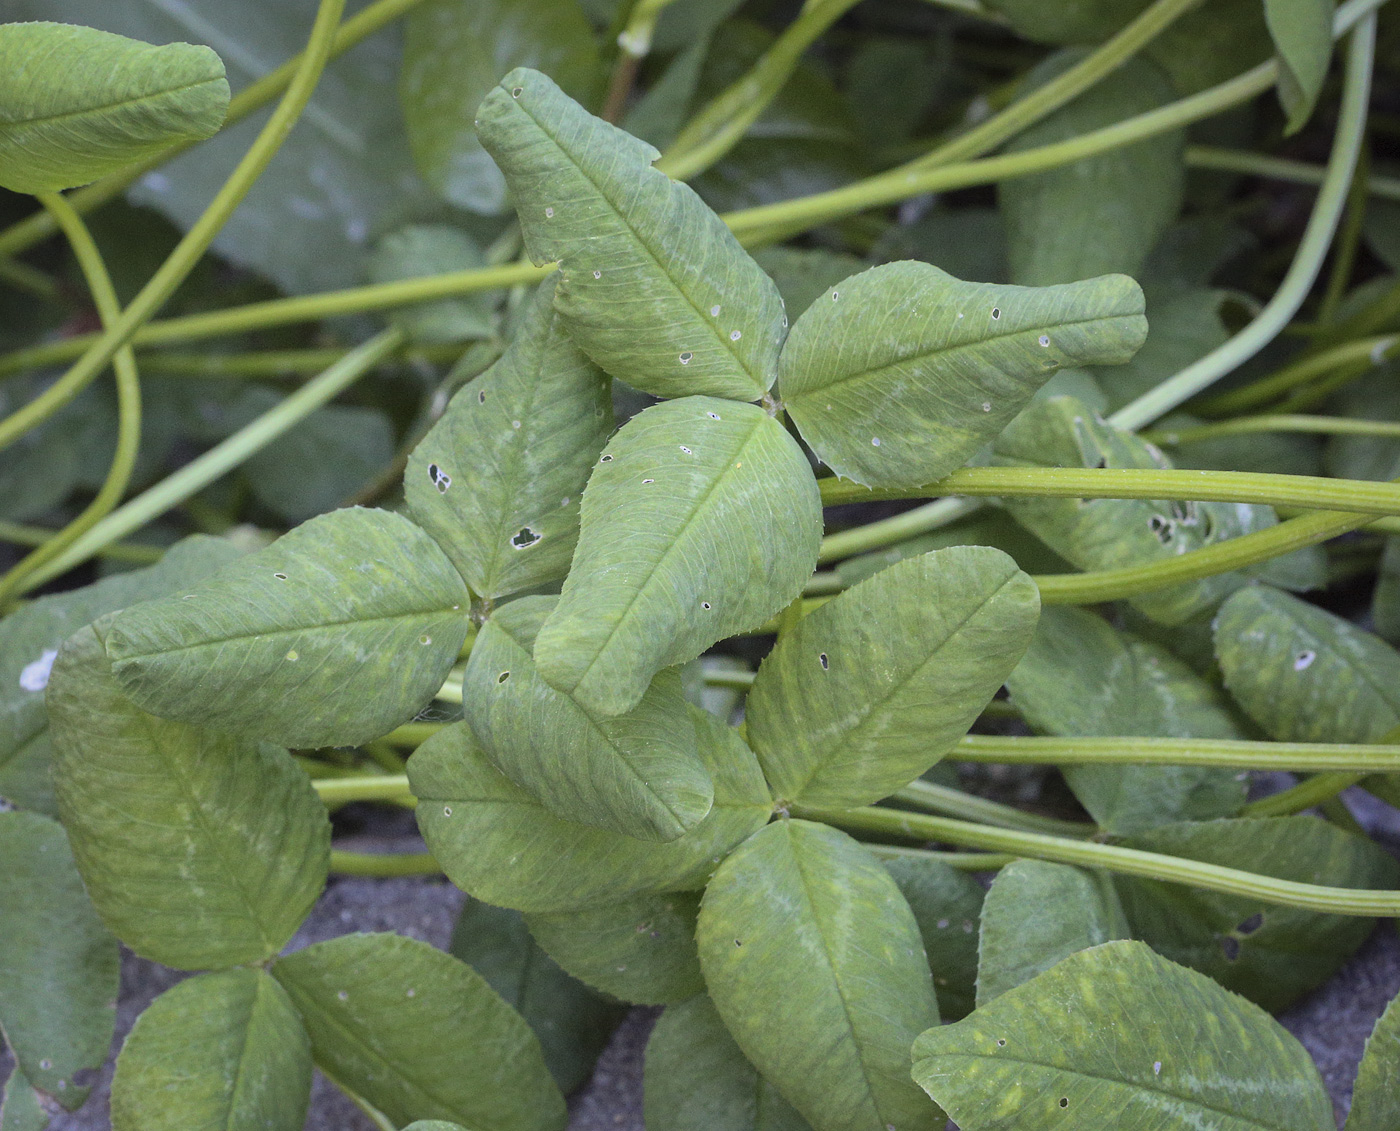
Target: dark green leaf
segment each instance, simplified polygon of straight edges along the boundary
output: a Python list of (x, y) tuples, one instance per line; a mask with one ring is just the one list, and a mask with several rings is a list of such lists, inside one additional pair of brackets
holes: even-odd
[(44, 1131), (49, 1121), (49, 1114), (41, 1105), (38, 1095), (25, 1078), (21, 1070), (15, 1069), (11, 1073), (0, 1093), (0, 1131)]
[(468, 593), (447, 558), (417, 526), (391, 512), (356, 508), (323, 515), (300, 526), (264, 550), (235, 562), (185, 593), (131, 607), (118, 616), (106, 641), (113, 671), (125, 693), (146, 711), (292, 747), (351, 745), (380, 736), (409, 719), (431, 700), (456, 658), (466, 634)]
[[(386, 236), (377, 246), (368, 266), (372, 283), (380, 283), (483, 268), (487, 265), (479, 247), (467, 232), (450, 225), (412, 225)], [(392, 319), (413, 341), (424, 343), (453, 343), (488, 337), (493, 333), (495, 296), (487, 292), (412, 305), (392, 312)], [(408, 23), (431, 16), (434, 8), (442, 9), (443, 5), (419, 4)], [(452, 3), (451, 7), (461, 12), (477, 10), (478, 6)]]
[(978, 923), (985, 894), (983, 887), (969, 874), (932, 857), (909, 855), (882, 861), (910, 906), (920, 930), (939, 1001), (941, 1015), (946, 1020), (957, 1020), (973, 1009), (978, 963)]
[(75, 634), (60, 651), (47, 692), (55, 756), (55, 781), (60, 810), (84, 884), (104, 921), (134, 952), (181, 969), (207, 969), (264, 960), (278, 953), (322, 892), (329, 861), (329, 822), (307, 776), (283, 753), (252, 742), (148, 715), (125, 697), (110, 670), (104, 644), (114, 613)]
[(1041, 0), (990, 0), (988, 7), (1003, 16), (1018, 34), (1038, 42), (1054, 44), (1091, 43), (1106, 39), (1146, 6), (1145, 0), (1079, 0), (1073, 3), (1046, 4)]
[(978, 1008), (1005, 992), (1024, 983), (1078, 951), (1116, 939), (1128, 938), (1129, 930), (1117, 895), (1108, 875), (1036, 860), (1018, 860), (999, 871), (981, 909), (977, 995)]
[(742, 1051), (818, 1131), (884, 1131), (890, 1124), (904, 1131), (942, 1127), (943, 1116), (910, 1083), (909, 1047), (916, 1033), (938, 1022), (938, 1007), (917, 924), (889, 874), (852, 838), (826, 826), (785, 818), (754, 835), (722, 863), (703, 898), (697, 934), (702, 968), (716, 1008)]
[(544, 950), (567, 971), (589, 985), (622, 1000), (638, 1004), (664, 1004), (684, 1001), (705, 990), (694, 939), (699, 896), (695, 893), (639, 895), (616, 905), (566, 913), (527, 915), (529, 929)]
[(1220, 317), (1220, 309), (1227, 296), (1223, 291), (1203, 287), (1178, 290), (1151, 286), (1144, 284), (1149, 331), (1142, 347), (1125, 365), (1096, 369), (1095, 373), (1114, 411), (1147, 392), (1225, 342), (1230, 336)]
[(864, 268), (865, 264), (854, 255), (820, 248), (799, 248), (774, 246), (759, 250), (754, 257), (760, 266), (776, 282), (789, 318), (798, 319), (827, 290)]
[(627, 422), (600, 458), (584, 492), (580, 539), (559, 605), (541, 629), (535, 651), (539, 672), (550, 684), (600, 715), (618, 715), (637, 704), (657, 671), (693, 658), (719, 639), (757, 627), (796, 598), (815, 565), (821, 530), (821, 499), (804, 454), (782, 425), (761, 408), (706, 397), (690, 397), (652, 406)]
[(499, 361), (456, 395), (442, 418), (415, 448), (405, 473), (405, 495), (412, 514), (444, 549), (475, 594), (494, 599), (565, 576), (577, 541), (579, 503), (588, 475), (614, 426), (608, 379), (564, 334), (552, 306), (554, 283), (548, 280), (527, 305), (513, 341)]
[(399, 1126), (417, 1119), (448, 1119), (482, 1131), (563, 1131), (565, 1104), (542, 1059), (539, 1043), (524, 1020), (474, 971), (453, 957), (422, 942), (393, 934), (358, 934), (319, 943), (278, 960), (271, 969), (305, 1019), (315, 1063), (331, 1078), (350, 1088)]
[(987, 547), (955, 547), (908, 559), (881, 572), (822, 605), (783, 636), (761, 666), (747, 702), (747, 734), (777, 798), (811, 806), (850, 807), (877, 801), (921, 775), (962, 737), (1017, 664), (1031, 640), (1040, 608), (1038, 589), (1005, 553)]
[(1122, 363), (1131, 357), (1146, 336), (1142, 292), (1130, 278), (1112, 276), (1060, 287), (1030, 289), (961, 282), (932, 265), (910, 261), (883, 265), (849, 278), (825, 294), (796, 322), (780, 359), (780, 394), (796, 425), (819, 458), (841, 476), (872, 486), (912, 486), (931, 482), (955, 468), (1001, 431), (1053, 372), (1063, 366)]
[(925, 1032), (914, 1045), (915, 1078), (965, 1131), (1012, 1127), (1027, 1131), (1067, 1127), (1218, 1128), (1222, 1131), (1333, 1131), (1331, 1105), (1316, 1068), (1301, 1045), (1262, 1010), (1222, 989), (1209, 979), (1161, 958), (1141, 943), (1122, 941), (1080, 951), (1030, 982), (1007, 992), (959, 1023)]
[(872, 248), (872, 256), (883, 261), (913, 259), (933, 264), (957, 278), (984, 283), (1009, 283), (1004, 219), (996, 209), (988, 207), (956, 208), (936, 207), (913, 223), (890, 228)]
[(221, 60), (212, 50), (183, 43), (156, 46), (89, 28), (56, 23), (37, 22), (0, 24), (0, 106), (0, 186), (16, 192), (33, 193), (55, 191), (83, 184), (151, 157), (176, 144), (210, 137), (222, 126), (230, 95)]
[[(1356, 435), (1339, 435), (1328, 438), (1325, 459), (1328, 474), (1339, 477), (1372, 480), (1389, 480), (1400, 476), (1400, 442), (1392, 437)], [(1332, 404), (1338, 414), (1362, 420), (1389, 422), (1400, 421), (1400, 366), (1394, 362), (1384, 362), (1341, 391)]]
[(661, 396), (703, 394), (754, 401), (772, 384), (787, 322), (776, 286), (742, 249), (720, 219), (687, 186), (650, 167), (658, 152), (583, 110), (542, 73), (520, 68), (509, 73), (481, 104), (476, 122), (481, 141), (504, 172), (520, 217), (528, 251), (537, 263), (558, 261), (563, 272), (554, 301), (571, 335), (604, 369), (637, 388)]
[(1376, 633), (1382, 638), (1393, 645), (1400, 641), (1400, 538), (1392, 536), (1386, 539), (1385, 546), (1377, 571), (1376, 584), (1372, 594), (1371, 617)]
[(1400, 997), (1392, 1001), (1376, 1024), (1367, 1041), (1353, 1090), (1351, 1107), (1345, 1127), (1347, 1131), (1385, 1131), (1400, 1124)]
[(1332, 23), (1335, 6), (1334, 0), (1264, 0), (1264, 11), (1270, 35), (1275, 46), (1279, 63), (1278, 94), (1288, 118), (1286, 133), (1296, 132), (1309, 118), (1326, 78), (1332, 51)]
[(141, 1016), (123, 1044), (112, 1086), (112, 1131), (187, 1131), (191, 1128), (217, 1128), (221, 1131), (302, 1131), (311, 1089), (311, 1052), (301, 1018), (283, 988), (263, 970), (246, 968), (198, 975), (163, 993)]
[(692, 707), (701, 758), (714, 781), (715, 802), (710, 814), (685, 836), (664, 845), (554, 818), (531, 796), (493, 768), (464, 723), (442, 730), (417, 750), (409, 762), (410, 787), (418, 798), (417, 820), (430, 849), (455, 885), (487, 902), (533, 912), (563, 912), (613, 904), (638, 894), (702, 888), (722, 856), (766, 822), (773, 805), (755, 758), (734, 731)]
[(70, 1110), (84, 1103), (90, 1087), (75, 1080), (75, 1072), (94, 1073), (105, 1061), (113, 1032), (119, 973), (118, 945), (96, 915), (81, 883), (64, 830), (55, 822), (34, 813), (0, 813), (0, 955), (0, 1029), (18, 1064), (10, 1083), (17, 1091), (7, 1099), (0, 1125), (11, 1131), (10, 1103), (25, 1104), (20, 1092), (33, 1085)]

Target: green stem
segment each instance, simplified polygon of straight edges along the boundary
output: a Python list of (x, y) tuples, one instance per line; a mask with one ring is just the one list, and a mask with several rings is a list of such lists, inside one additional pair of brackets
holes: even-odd
[(756, 673), (752, 672), (713, 669), (704, 671), (702, 679), (706, 686), (746, 691), (751, 688), (756, 677)]
[(999, 827), (1046, 834), (1087, 838), (1099, 832), (1097, 825), (1061, 820), (1027, 813), (1019, 809), (957, 790), (921, 780), (917, 780), (892, 794), (891, 800), (913, 807), (921, 812), (930, 812), (961, 818)]
[(1110, 424), (1135, 431), (1171, 411), (1250, 359), (1275, 339), (1297, 312), (1314, 284), (1336, 232), (1364, 138), (1375, 47), (1375, 16), (1370, 13), (1352, 32), (1348, 51), (1341, 110), (1326, 174), (1298, 249), (1281, 285), (1260, 313), (1243, 331), (1108, 417)]
[(1400, 771), (1400, 745), (1296, 743), (1209, 739), (1120, 737), (1021, 737), (966, 735), (946, 757), (975, 763), (1073, 765), (1169, 765), (1264, 770), (1382, 773)]
[(43, 272), (15, 259), (0, 257), (0, 282), (4, 282), (18, 289), (24, 290), (42, 299), (53, 300), (59, 296), (59, 288), (55, 281)]
[(1011, 853), (961, 852), (948, 852), (864, 842), (863, 847), (877, 858), (890, 860), (908, 858), (938, 861), (960, 870), (989, 872), (998, 870), (1021, 858)]
[[(1223, 171), (1316, 186), (1324, 183), (1328, 167), (1289, 159), (1274, 157), (1243, 150), (1193, 145), (1186, 148), (1184, 156), (1188, 167)], [(1370, 195), (1392, 200), (1400, 200), (1400, 178), (1373, 175), (1358, 177), (1355, 183), (1362, 185)]]
[(1168, 499), (1308, 507), (1350, 511), (1359, 514), (1400, 515), (1400, 484), (1268, 473), (1173, 469), (964, 467), (936, 482), (916, 488), (866, 488), (852, 482), (830, 478), (819, 481), (824, 507), (853, 502), (954, 495), (1013, 497), (1109, 498), (1163, 500)]
[[(251, 84), (231, 99), (224, 123), (225, 129), (271, 102), (287, 89), (306, 60), (303, 52)], [(192, 142), (175, 146), (150, 160), (107, 177), (74, 193), (69, 201), (79, 214), (85, 214), (116, 197), (147, 173), (198, 143)], [(330, 50), (331, 57), (340, 55), (383, 27), (407, 13), (423, 0), (378, 0), (337, 28)], [(0, 256), (13, 256), (55, 234), (58, 229), (52, 217), (43, 212), (37, 212), (0, 232)]]
[(152, 277), (110, 327), (104, 330), (71, 368), (47, 390), (0, 423), (0, 452), (68, 403), (100, 373), (133, 335), (169, 298), (194, 267), (282, 145), (307, 104), (326, 63), (346, 0), (321, 0), (303, 59), (283, 98), (262, 131), (207, 208)]
[(440, 723), (408, 723), (397, 728), (384, 737), (383, 741), (396, 746), (415, 748), (425, 742), (448, 724)]
[[(165, 374), (196, 378), (276, 378), (318, 373), (343, 358), (349, 349), (342, 347), (252, 351), (234, 354), (186, 353), (165, 352), (143, 353), (140, 357), (142, 369), (148, 374)], [(397, 351), (391, 360), (408, 363), (449, 364), (456, 361), (465, 350), (461, 344), (435, 346), (406, 347)]]
[(1371, 436), (1400, 438), (1400, 422), (1370, 420), (1299, 414), (1271, 414), (1236, 419), (1181, 429), (1140, 433), (1141, 437), (1160, 446), (1175, 446), (1227, 435), (1288, 432)]
[(985, 505), (974, 499), (942, 498), (895, 516), (826, 536), (821, 541), (817, 562), (827, 562), (878, 549), (923, 534), (950, 524)]
[(1369, 774), (1364, 771), (1336, 771), (1316, 774), (1294, 786), (1245, 805), (1241, 810), (1241, 815), (1247, 817), (1265, 817), (1291, 815), (1316, 806), (1358, 783)]
[[(118, 430), (114, 455), (104, 482), (88, 506), (67, 525), (13, 566), (0, 580), (0, 607), (20, 589), (24, 579), (63, 552), (116, 507), (129, 485), (138, 454), (142, 427), (142, 403), (139, 376), (132, 348), (126, 344), (117, 350), (112, 360), (116, 380), (118, 403)], [(103, 259), (85, 224), (60, 193), (44, 193), (38, 198), (65, 233), (83, 273), (104, 326), (111, 327), (118, 321), (122, 310)]]
[(328, 805), (339, 805), (357, 801), (383, 800), (413, 804), (417, 801), (410, 791), (407, 775), (358, 775), (354, 776), (315, 779), (312, 784), (321, 800)]
[[(140, 565), (154, 564), (163, 558), (165, 551), (163, 547), (124, 543), (103, 547), (95, 555), (113, 560)], [(55, 536), (59, 531), (6, 521), (0, 521), (0, 541), (26, 546), (42, 546)]]
[(1318, 325), (1330, 325), (1334, 323), (1337, 310), (1350, 285), (1361, 240), (1369, 193), (1370, 152), (1363, 135), (1363, 142), (1358, 157), (1357, 164), (1348, 193), (1340, 229), (1332, 249), (1332, 267), (1316, 316)]
[(1359, 365), (1356, 376), (1374, 366), (1380, 366), (1400, 354), (1400, 339), (1395, 335), (1382, 335), (1347, 341), (1292, 363), (1265, 377), (1225, 393), (1216, 395), (1191, 406), (1191, 411), (1208, 416), (1229, 416), (1267, 403), (1297, 387), (1338, 370)]
[(25, 580), (30, 589), (58, 576), (186, 500), (239, 465), (350, 386), (401, 345), (404, 337), (398, 329), (386, 330), (349, 353), (343, 359), (284, 399), (279, 405), (104, 518), (62, 554)]
[(1092, 842), (998, 828), (945, 818), (881, 808), (865, 808), (848, 810), (794, 809), (793, 815), (824, 822), (853, 831), (946, 843), (1104, 870), (1318, 912), (1369, 917), (1400, 918), (1400, 891), (1355, 889), (1300, 883), (1157, 853)]
[(435, 858), (429, 853), (409, 854), (376, 854), (352, 852), (333, 849), (330, 854), (330, 869), (332, 873), (372, 877), (392, 877), (441, 874), (442, 870)]

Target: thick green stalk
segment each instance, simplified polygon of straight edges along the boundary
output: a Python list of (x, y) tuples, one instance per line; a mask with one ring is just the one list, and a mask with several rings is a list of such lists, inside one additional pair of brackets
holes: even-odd
[(1207, 416), (1231, 416), (1267, 403), (1298, 387), (1340, 369), (1360, 366), (1355, 370), (1358, 376), (1374, 366), (1380, 366), (1400, 354), (1400, 338), (1394, 335), (1370, 336), (1341, 343), (1291, 363), (1271, 374), (1225, 393), (1216, 395), (1191, 406), (1192, 412)]
[(890, 860), (904, 858), (934, 860), (960, 870), (989, 872), (997, 870), (1021, 858), (1009, 853), (963, 852), (946, 852), (873, 843), (866, 843), (862, 846), (877, 858)]
[(1098, 833), (1098, 827), (1092, 824), (1055, 819), (1025, 812), (1019, 809), (954, 789), (917, 779), (893, 794), (891, 800), (910, 806), (921, 812), (942, 814), (1005, 828), (1060, 836), (1087, 837)]
[(1227, 435), (1288, 432), (1295, 433), (1352, 435), (1400, 438), (1400, 422), (1382, 421), (1299, 414), (1271, 414), (1236, 419), (1168, 431), (1149, 431), (1140, 433), (1141, 437), (1160, 446), (1175, 446)]
[(59, 288), (56, 282), (42, 271), (18, 260), (0, 257), (0, 281), (18, 289), (26, 291), (42, 299), (53, 300), (59, 296)]
[(333, 849), (330, 854), (330, 869), (331, 873), (372, 877), (390, 877), (441, 874), (442, 870), (434, 857), (429, 853), (407, 854), (376, 854), (352, 852)]
[(104, 330), (69, 370), (47, 390), (0, 423), (0, 451), (13, 444), (15, 440), (66, 405), (104, 369), (133, 335), (170, 297), (193, 268), (282, 145), (304, 110), (325, 66), (346, 0), (320, 0), (316, 18), (303, 58), (283, 98), (262, 131), (207, 208), (152, 277), (110, 327)]
[(1295, 908), (1333, 914), (1391, 918), (1400, 917), (1400, 891), (1341, 888), (1290, 881), (1166, 855), (1105, 844), (1004, 829), (952, 819), (881, 808), (862, 808), (846, 810), (794, 809), (792, 815), (825, 822), (850, 831), (945, 843), (1106, 870), (1114, 873), (1164, 881)]
[(384, 737), (383, 741), (396, 746), (415, 748), (423, 743), (448, 724), (442, 723), (407, 723), (397, 728)]
[[(1184, 155), (1188, 167), (1236, 173), (1315, 186), (1324, 184), (1328, 167), (1290, 159), (1274, 157), (1245, 150), (1193, 145), (1186, 148)], [(1400, 178), (1372, 175), (1356, 178), (1370, 195), (1391, 200), (1400, 200)]]
[[(104, 547), (94, 556), (140, 565), (153, 564), (161, 560), (165, 552), (163, 547), (124, 543)], [(60, 531), (6, 521), (0, 521), (0, 541), (25, 546), (43, 546)]]
[[(231, 354), (159, 352), (141, 354), (141, 368), (148, 374), (165, 374), (195, 378), (288, 378), (319, 372), (343, 358), (350, 347), (331, 347), (250, 351)], [(411, 364), (420, 363), (436, 365), (454, 363), (467, 348), (459, 343), (433, 346), (406, 347), (398, 351), (390, 360)]]
[(1201, 766), (1255, 770), (1334, 771), (1372, 773), (1400, 772), (1400, 745), (1301, 743), (1180, 738), (1106, 737), (1021, 737), (966, 735), (947, 756), (953, 760), (999, 764), (1106, 765), (1120, 764)]
[(1241, 811), (1241, 815), (1247, 817), (1264, 817), (1290, 815), (1321, 804), (1335, 797), (1369, 775), (1363, 771), (1334, 771), (1316, 774), (1290, 788), (1246, 804)]
[(413, 804), (416, 800), (410, 791), (407, 775), (376, 775), (372, 776), (353, 776), (315, 779), (312, 784), (321, 800), (329, 805), (340, 805), (355, 801), (385, 800)]
[(827, 562), (878, 549), (923, 534), (950, 524), (980, 508), (983, 504), (976, 500), (964, 498), (942, 498), (892, 517), (825, 536), (820, 545), (818, 562)]

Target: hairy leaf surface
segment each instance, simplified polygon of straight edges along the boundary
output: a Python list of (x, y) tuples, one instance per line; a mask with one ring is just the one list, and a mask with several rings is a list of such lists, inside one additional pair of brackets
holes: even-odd
[(1355, 1082), (1350, 1111), (1345, 1126), (1347, 1131), (1383, 1131), (1400, 1123), (1400, 997), (1391, 1001), (1368, 1038)]
[(938, 998), (941, 1016), (946, 1020), (957, 1020), (973, 1009), (978, 968), (978, 923), (985, 895), (983, 887), (968, 873), (929, 856), (907, 855), (881, 861), (907, 901), (919, 927)]

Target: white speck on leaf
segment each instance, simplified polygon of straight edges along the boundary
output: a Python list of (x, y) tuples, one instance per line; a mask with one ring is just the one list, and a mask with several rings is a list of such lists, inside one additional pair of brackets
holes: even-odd
[(871, 442), (873, 446), (878, 447), (881, 445), (881, 440), (877, 437), (872, 437)]
[(26, 665), (22, 670), (19, 677), (19, 684), (22, 690), (33, 692), (40, 692), (46, 688), (57, 653), (55, 649), (45, 649), (38, 659)]
[(552, 206), (545, 208), (545, 214), (546, 218), (553, 218), (554, 214), (554, 210)]
[(1306, 650), (1298, 654), (1293, 665), (1294, 672), (1300, 672), (1306, 669), (1312, 665), (1316, 658), (1316, 653), (1310, 650)]
[(731, 331), (730, 338), (732, 341), (736, 341), (740, 340), (741, 336), (741, 331), (737, 330)]
[(721, 310), (721, 307), (718, 303), (710, 308), (710, 313), (712, 317), (718, 317)]

